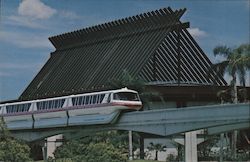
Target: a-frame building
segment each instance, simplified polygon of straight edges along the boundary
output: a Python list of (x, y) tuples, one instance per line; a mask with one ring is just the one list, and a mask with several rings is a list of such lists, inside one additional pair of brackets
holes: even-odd
[(109, 89), (109, 81), (114, 78), (118, 79), (122, 77), (124, 70), (128, 71), (133, 77), (137, 77), (145, 81), (149, 87), (155, 86), (168, 87), (208, 87), (207, 90), (211, 87), (223, 86), (227, 84), (222, 77), (218, 75), (212, 70), (210, 61), (192, 37), (188, 31), (189, 23), (184, 23), (179, 20), (187, 9), (173, 10), (169, 7), (114, 21), (48, 38), (55, 47), (56, 51), (52, 53), (50, 58), (26, 89), (20, 96), (19, 100), (27, 100), (74, 94), (92, 91), (97, 91)]

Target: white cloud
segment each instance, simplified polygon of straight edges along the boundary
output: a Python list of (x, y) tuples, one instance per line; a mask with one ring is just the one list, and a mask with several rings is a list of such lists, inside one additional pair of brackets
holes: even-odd
[(1, 32), (0, 30), (0, 41), (9, 43), (17, 46), (23, 48), (41, 48), (52, 49), (53, 47), (49, 41), (47, 37), (47, 36), (35, 34), (22, 33), (10, 32)]
[(64, 10), (57, 10), (49, 6), (44, 4), (41, 0), (22, 0), (18, 7), (18, 14), (16, 15), (4, 16), (3, 19), (3, 24), (8, 25), (15, 26), (26, 27), (34, 29), (50, 29), (51, 24), (53, 24), (49, 18), (53, 16), (53, 15), (57, 15), (60, 19), (61, 18), (69, 20), (74, 20), (83, 19), (84, 17), (79, 15), (72, 11)]
[(205, 31), (203, 31), (198, 28), (189, 28), (188, 30), (191, 35), (196, 38), (205, 37), (208, 35)]
[(18, 8), (18, 13), (23, 16), (26, 16), (31, 17), (35, 19), (47, 19), (54, 15), (57, 11), (57, 10), (50, 7), (46, 5), (42, 2), (39, 0), (23, 0), (20, 4)]

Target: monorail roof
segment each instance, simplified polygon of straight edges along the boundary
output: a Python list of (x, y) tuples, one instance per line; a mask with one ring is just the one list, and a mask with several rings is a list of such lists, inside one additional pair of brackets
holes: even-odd
[(173, 11), (170, 7), (102, 24), (87, 28), (51, 37), (49, 39), (57, 50), (51, 54), (50, 58), (22, 94), (19, 99), (26, 100), (58, 96), (86, 92), (109, 89), (109, 81), (114, 78), (121, 78), (124, 70), (128, 71), (132, 76), (140, 78), (149, 84), (184, 85), (207, 85), (224, 86), (226, 83), (222, 76), (217, 75), (211, 67), (211, 62), (187, 30), (189, 26), (188, 22), (183, 23), (179, 20), (187, 9), (181, 9)]

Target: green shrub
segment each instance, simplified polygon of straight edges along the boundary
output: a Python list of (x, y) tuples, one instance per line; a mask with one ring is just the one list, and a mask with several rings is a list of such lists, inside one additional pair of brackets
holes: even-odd
[(122, 152), (118, 149), (114, 147), (111, 143), (107, 142), (101, 142), (95, 143), (91, 142), (87, 139), (83, 139), (81, 140), (77, 140), (68, 142), (56, 149), (55, 153), (54, 154), (56, 159), (69, 158), (73, 161), (76, 162), (126, 162), (127, 160), (126, 156), (122, 155)]
[(0, 161), (9, 162), (22, 162), (31, 161), (30, 156), (29, 158), (30, 152), (30, 148), (25, 144), (21, 142), (19, 142), (13, 139), (5, 139), (7, 140), (0, 141)]
[(87, 148), (88, 153), (86, 157), (87, 162), (127, 162), (126, 157), (123, 156), (118, 150), (113, 147), (113, 145), (104, 143), (98, 143), (96, 144), (92, 144)]
[(126, 160), (127, 158), (120, 153), (122, 152), (117, 151), (114, 147), (113, 145), (105, 143), (98, 143), (94, 144), (90, 144), (87, 148), (83, 155), (80, 155), (73, 158), (72, 160), (76, 162), (125, 162), (128, 160)]
[(11, 137), (10, 132), (8, 131), (3, 119), (0, 119), (0, 161), (9, 162), (24, 162), (31, 161), (30, 157), (30, 149), (28, 145), (21, 141), (15, 139)]

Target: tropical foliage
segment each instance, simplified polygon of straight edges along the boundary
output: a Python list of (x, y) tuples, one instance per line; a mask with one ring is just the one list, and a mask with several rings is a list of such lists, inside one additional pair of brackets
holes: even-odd
[[(101, 162), (104, 157), (106, 157), (108, 161), (112, 162), (112, 161), (116, 162), (117, 160), (122, 162), (123, 161), (127, 159), (128, 155), (128, 135), (127, 131), (110, 131), (106, 132), (100, 132), (93, 136), (91, 136), (76, 140), (72, 140), (65, 143), (61, 146), (57, 148), (54, 154), (56, 159), (65, 158), (69, 158), (75, 161), (91, 162), (91, 159), (95, 161), (101, 160)], [(138, 140), (135, 140), (136, 145), (138, 146)], [(99, 150), (100, 153), (98, 153), (98, 148), (103, 150)]]
[(204, 142), (200, 143), (198, 146), (198, 160), (201, 161), (210, 161), (215, 160), (215, 158), (214, 154), (212, 150), (212, 147), (216, 147), (217, 142), (218, 144), (219, 139), (220, 138), (216, 135), (212, 136), (207, 136)]
[(109, 81), (109, 83), (112, 88), (121, 88), (126, 87), (130, 89), (136, 90), (140, 93), (144, 92), (145, 90), (145, 82), (139, 78), (138, 77), (134, 77), (126, 70), (125, 69), (122, 73), (122, 77), (120, 78), (113, 79)]
[(80, 155), (81, 159), (85, 159), (86, 162), (126, 162), (127, 160), (126, 156), (123, 156), (112, 144), (106, 143), (97, 143), (95, 144), (91, 143), (87, 148), (85, 153), (84, 155)]
[[(127, 160), (126, 156), (122, 155), (117, 149), (115, 149), (113, 145), (108, 143), (90, 143), (87, 147), (85, 145), (84, 149), (84, 152), (82, 152), (78, 154), (73, 155), (71, 158), (62, 158), (64, 159), (68, 159), (68, 161), (79, 162), (126, 162)], [(78, 146), (77, 148), (79, 148)], [(65, 153), (64, 155), (66, 155)]]
[(31, 161), (30, 156), (29, 158), (30, 153), (30, 149), (29, 146), (24, 143), (24, 142), (16, 140), (11, 137), (9, 132), (7, 129), (5, 124), (3, 120), (1, 118), (0, 123), (0, 161), (9, 162), (20, 162)]
[(161, 151), (165, 151), (163, 150), (167, 147), (162, 145), (163, 144), (157, 143), (155, 144), (151, 142), (149, 148), (148, 146), (149, 151), (155, 151), (155, 159), (153, 160), (158, 160), (158, 152)]
[[(230, 85), (233, 87), (230, 94), (233, 102), (236, 103), (238, 102), (237, 87), (236, 88), (237, 76), (238, 76), (239, 81), (242, 86), (245, 87), (246, 83), (246, 73), (250, 68), (250, 44), (243, 44), (238, 47), (234, 48), (230, 48), (226, 46), (219, 46), (215, 47), (213, 51), (215, 56), (219, 55), (224, 57), (226, 59), (225, 60), (221, 62), (214, 65), (214, 67), (219, 74), (223, 75), (227, 72), (232, 78)], [(222, 96), (223, 93), (218, 94)]]

